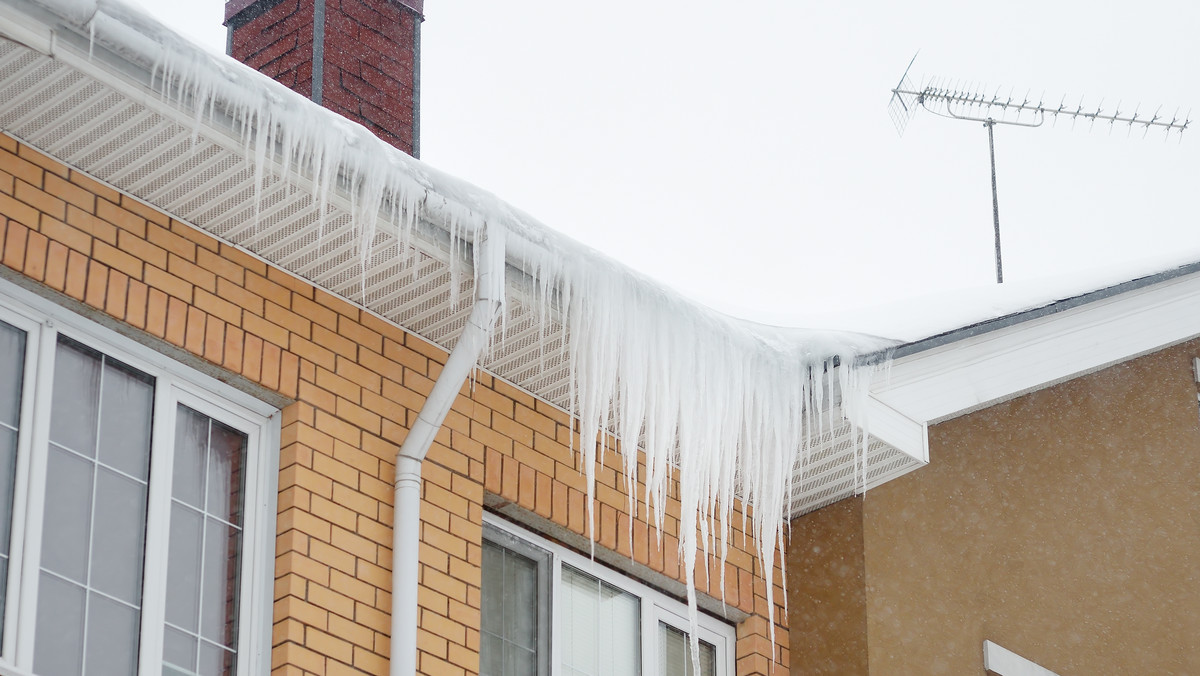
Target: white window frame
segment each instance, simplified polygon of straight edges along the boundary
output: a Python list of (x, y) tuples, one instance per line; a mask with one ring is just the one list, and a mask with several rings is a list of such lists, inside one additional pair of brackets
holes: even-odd
[(237, 676), (269, 673), (281, 414), (278, 408), (226, 384), (164, 354), (6, 280), (0, 278), (0, 320), (27, 332), (11, 534), (9, 570), (4, 618), (3, 642), (0, 646), (0, 675), (33, 675), (34, 641), (47, 453), (55, 353), (59, 334), (91, 347), (155, 378), (154, 421), (148, 500), (138, 665), (140, 674), (161, 674), (173, 454), (153, 451), (173, 445), (177, 405), (183, 404), (248, 435), (242, 536)]
[[(550, 675), (560, 674), (562, 657), (558, 643), (554, 619), (560, 612), (562, 566), (566, 564), (639, 598), (641, 615), (641, 663), (643, 676), (652, 676), (658, 673), (659, 653), (659, 622), (665, 623), (687, 633), (691, 633), (686, 604), (626, 575), (493, 514), (484, 512), (484, 539), (488, 539), (488, 530), (492, 529), (548, 553), (550, 569)], [(736, 643), (736, 630), (733, 625), (700, 611), (697, 638), (715, 646), (717, 676), (731, 676), (735, 675)], [(504, 540), (495, 540), (496, 544), (505, 546)]]

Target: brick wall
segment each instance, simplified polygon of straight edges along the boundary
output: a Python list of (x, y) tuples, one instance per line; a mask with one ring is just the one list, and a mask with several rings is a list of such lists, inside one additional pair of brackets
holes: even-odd
[[(293, 401), (283, 411), (279, 491), (273, 645), (274, 674), (386, 673), (389, 644), (393, 457), (448, 356), (444, 350), (61, 164), (6, 136), (0, 136), (0, 264), (74, 301), (227, 371), (228, 377), (276, 392)], [(586, 534), (585, 480), (571, 447), (572, 422), (564, 412), (486, 373), (460, 393), (424, 464), (420, 558), (419, 669), (425, 674), (472, 674), (478, 672), (482, 521), (486, 494), (580, 534)], [(752, 615), (737, 628), (737, 674), (786, 674), (789, 657), (785, 612), (775, 608), (777, 647), (769, 641), (764, 579), (757, 572), (752, 541), (735, 531), (725, 573), (725, 602)], [(671, 578), (682, 579), (677, 555), (679, 503), (670, 503), (661, 551), (643, 514), (632, 520), (632, 547), (623, 482), (613, 467), (596, 467), (597, 542)], [(697, 585), (719, 598), (720, 571), (714, 560)], [(784, 603), (777, 566), (775, 602)], [(781, 660), (772, 673), (771, 656)]]
[[(390, 0), (323, 0), (324, 25), (314, 24), (314, 0), (262, 1), (250, 4), (231, 2), (227, 4), (227, 24), (232, 30), (231, 55), (249, 66), (365, 127), (387, 142), (414, 156), (418, 154), (419, 103), (417, 50), (421, 17), (418, 5)], [(320, 87), (314, 88), (314, 72), (320, 73)], [(319, 47), (315, 51), (314, 35)]]

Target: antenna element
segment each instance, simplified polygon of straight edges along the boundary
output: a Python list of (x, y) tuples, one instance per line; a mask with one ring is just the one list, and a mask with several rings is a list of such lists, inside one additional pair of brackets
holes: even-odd
[(995, 237), (995, 263), (997, 284), (1003, 282), (994, 143), (994, 125), (999, 124), (1023, 127), (1041, 127), (1049, 116), (1056, 124), (1060, 116), (1070, 118), (1073, 124), (1080, 119), (1090, 122), (1089, 129), (1098, 121), (1108, 122), (1110, 129), (1118, 123), (1126, 124), (1131, 132), (1135, 128), (1144, 128), (1144, 137), (1152, 128), (1161, 129), (1167, 137), (1174, 131), (1181, 135), (1191, 124), (1190, 113), (1180, 120), (1177, 112), (1169, 120), (1160, 115), (1161, 106), (1151, 115), (1141, 114), (1139, 105), (1131, 115), (1123, 114), (1119, 103), (1110, 113), (1104, 109), (1103, 102), (1095, 108), (1085, 107), (1082, 98), (1076, 106), (1067, 105), (1065, 95), (1057, 106), (1044, 104), (1044, 93), (1035, 104), (1028, 93), (1015, 97), (1011, 89), (1006, 96), (998, 89), (989, 96), (982, 87), (972, 86), (968, 88), (942, 86), (942, 81), (930, 79), (920, 90), (914, 87), (907, 76), (917, 56), (915, 54), (893, 92), (887, 109), (899, 135), (903, 135), (908, 123), (920, 106), (939, 116), (960, 120), (980, 122), (988, 129)]

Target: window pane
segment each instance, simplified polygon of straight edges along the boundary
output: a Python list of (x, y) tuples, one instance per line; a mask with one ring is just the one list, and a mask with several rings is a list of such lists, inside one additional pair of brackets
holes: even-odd
[(99, 432), (99, 450), (100, 460), (118, 470), (143, 481), (148, 479), (149, 453), (153, 403), (153, 382), (142, 374), (134, 373), (120, 367), (107, 359), (103, 375), (103, 388)]
[(47, 476), (54, 480), (47, 480), (44, 517), (41, 562), (42, 568), (82, 584), (87, 582), (87, 558), (89, 547), (94, 464), (86, 459), (51, 445), (47, 463)]
[[(7, 561), (10, 551), (11, 522), (17, 451), (18, 431), (0, 427), (0, 560)], [(3, 606), (0, 602), (0, 618), (3, 614)], [(3, 584), (0, 584), (0, 594), (3, 594)]]
[(239, 527), (242, 522), (241, 508), (242, 484), (244, 475), (243, 466), (245, 455), (246, 435), (214, 421), (211, 430), (207, 477), (207, 496), (206, 513)]
[(60, 339), (55, 358), (55, 366), (50, 437), (51, 441), (87, 457), (94, 457), (99, 413), (102, 356), (98, 353), (65, 339)]
[(198, 641), (195, 637), (168, 626), (165, 631), (164, 638), (164, 661), (168, 666), (164, 666), (164, 674), (191, 674), (195, 672), (198, 652)]
[(502, 596), (498, 592), (503, 587), (503, 566), (506, 550), (498, 545), (485, 540), (483, 546), (481, 570), (482, 574), (481, 589), (481, 602), (483, 610), (481, 620), (481, 628), (483, 632), (493, 635), (498, 638), (502, 636), (504, 624)]
[(539, 658), (538, 631), (539, 609), (538, 576), (538, 562), (489, 541), (483, 541), (483, 577), (481, 593), (482, 614), (481, 625), (481, 672), (486, 676), (514, 676), (527, 674), (536, 676)]
[(167, 621), (179, 632), (172, 639), (172, 650), (191, 650), (193, 654), (176, 656), (176, 664), (195, 664), (197, 673), (217, 676), (234, 673), (236, 664), (239, 570), (247, 436), (181, 404), (177, 412), (172, 514), (168, 567)]
[(507, 627), (506, 636), (512, 644), (531, 650), (536, 650), (537, 632), (537, 564), (528, 558), (508, 552), (504, 561), (502, 590), (505, 612), (504, 617)]
[(140, 606), (147, 490), (146, 485), (101, 467), (96, 477), (95, 519), (92, 557), (93, 565), (91, 585), (94, 589), (136, 606)]
[(513, 644), (506, 644), (505, 649), (505, 667), (504, 674), (514, 676), (537, 676), (536, 652)]
[[(660, 676), (695, 676), (690, 650), (689, 634), (664, 623), (660, 623), (660, 649)], [(716, 658), (715, 646), (703, 641), (699, 641), (700, 672), (701, 676), (715, 676)]]
[(38, 616), (36, 630), (34, 669), (39, 676), (70, 676), (81, 673), (82, 668), (85, 606), (85, 590), (79, 586), (43, 572), (40, 578), (38, 598)]
[(504, 659), (504, 643), (502, 639), (485, 631), (481, 633), (480, 667), (482, 676), (496, 676), (504, 673), (503, 669)]
[(10, 553), (11, 522), (22, 392), (26, 333), (0, 321), (0, 634), (2, 634), (6, 600), (8, 564)]
[(640, 601), (637, 597), (565, 564), (562, 568), (562, 598), (558, 609), (567, 616), (560, 617), (556, 624), (563, 632), (563, 666), (567, 673), (600, 676), (634, 674), (640, 674)]
[(207, 642), (202, 642), (200, 649), (199, 666), (197, 673), (201, 676), (219, 676), (233, 672), (235, 664), (235, 654), (231, 651)]
[[(195, 635), (199, 633), (201, 555), (203, 544), (203, 518), (198, 512), (177, 503), (172, 506), (169, 548), (169, 564), (167, 594), (166, 621)], [(186, 664), (194, 664), (194, 655)]]
[(90, 593), (88, 603), (88, 614), (86, 670), (89, 675), (106, 676), (128, 676), (136, 673), (138, 643), (139, 609), (117, 602), (95, 593)]
[(26, 337), (24, 332), (0, 320), (0, 426), (6, 426), (12, 429), (17, 429), (19, 419)]
[(206, 521), (202, 579), (201, 587), (202, 595), (201, 636), (220, 645), (232, 647), (236, 645), (237, 576), (239, 559), (240, 530), (209, 517)]
[(187, 407), (180, 406), (177, 413), (176, 426), (175, 454), (173, 468), (173, 498), (202, 511), (204, 505), (206, 472), (205, 467), (206, 455), (204, 451), (208, 445), (209, 418)]

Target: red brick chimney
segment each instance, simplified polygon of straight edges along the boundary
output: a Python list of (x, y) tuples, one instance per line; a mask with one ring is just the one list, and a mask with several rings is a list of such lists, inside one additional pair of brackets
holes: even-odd
[(226, 0), (225, 24), (228, 29), (228, 54), (333, 111), (364, 125), (385, 141), (418, 158), (419, 150), (420, 25), (423, 20), (423, 0)]

